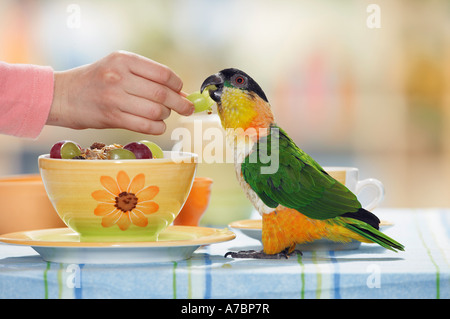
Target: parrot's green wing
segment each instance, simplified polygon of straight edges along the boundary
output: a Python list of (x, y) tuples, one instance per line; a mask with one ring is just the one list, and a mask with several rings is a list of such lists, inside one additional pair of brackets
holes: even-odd
[[(267, 206), (275, 208), (280, 204), (286, 207), (295, 209), (310, 218), (322, 220), (332, 218), (348, 213), (357, 212), (361, 207), (360, 203), (352, 192), (325, 172), (322, 167), (307, 154), (300, 149), (296, 145), (282, 129), (273, 124), (270, 135), (261, 138), (253, 147), (252, 152), (241, 165), (241, 171), (245, 180)], [(278, 168), (269, 173), (269, 166), (275, 166), (278, 159)]]

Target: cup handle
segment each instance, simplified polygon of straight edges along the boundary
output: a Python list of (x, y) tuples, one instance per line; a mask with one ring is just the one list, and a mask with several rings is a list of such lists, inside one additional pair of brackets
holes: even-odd
[(384, 191), (384, 186), (381, 181), (378, 180), (373, 178), (369, 178), (357, 182), (357, 183), (355, 192), (357, 196), (362, 190), (363, 189), (367, 187), (371, 187), (375, 189), (377, 192), (375, 198), (369, 203), (363, 207), (367, 210), (370, 211), (377, 207), (381, 202), (384, 198), (385, 190)]

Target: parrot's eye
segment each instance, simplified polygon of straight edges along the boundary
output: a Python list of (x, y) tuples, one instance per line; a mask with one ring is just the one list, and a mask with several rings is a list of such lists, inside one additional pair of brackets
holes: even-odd
[(240, 75), (236, 75), (232, 77), (232, 80), (235, 86), (239, 87), (243, 87), (246, 86), (247, 82), (247, 80), (244, 76)]

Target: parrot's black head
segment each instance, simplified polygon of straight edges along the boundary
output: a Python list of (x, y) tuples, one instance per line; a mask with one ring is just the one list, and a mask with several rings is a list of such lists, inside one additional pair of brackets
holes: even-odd
[(242, 90), (248, 92), (256, 94), (262, 99), (268, 103), (267, 97), (261, 88), (249, 75), (242, 71), (238, 69), (234, 68), (227, 68), (215, 74), (210, 76), (202, 83), (201, 88), (201, 93), (206, 89), (208, 89), (210, 97), (217, 103), (221, 103), (221, 98), (224, 87), (230, 87)]

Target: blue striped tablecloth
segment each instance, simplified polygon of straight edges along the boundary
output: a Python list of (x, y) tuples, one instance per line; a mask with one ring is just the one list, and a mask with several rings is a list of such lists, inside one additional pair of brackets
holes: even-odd
[(327, 251), (307, 252), (301, 257), (294, 256), (287, 260), (258, 260), (222, 258), (227, 251), (258, 248), (259, 242), (238, 233), (236, 240), (199, 248), (190, 260), (153, 264), (118, 265), (62, 264), (45, 262), (29, 247), (0, 244), (0, 298), (271, 298), (450, 298), (450, 209), (379, 209), (375, 212), (380, 218), (395, 223), (386, 233), (405, 245), (406, 252), (395, 253), (374, 245), (362, 244), (358, 250), (348, 251)]

